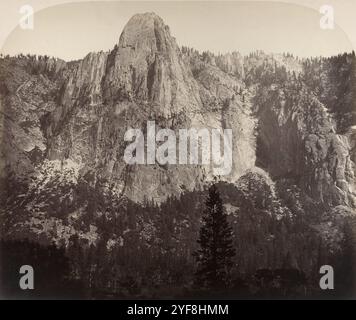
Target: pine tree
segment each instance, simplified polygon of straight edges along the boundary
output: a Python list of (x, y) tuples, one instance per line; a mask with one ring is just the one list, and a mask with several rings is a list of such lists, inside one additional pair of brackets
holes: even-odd
[(198, 242), (200, 248), (195, 254), (198, 266), (196, 274), (197, 284), (203, 287), (218, 289), (226, 287), (228, 283), (228, 275), (233, 263), (232, 259), (235, 255), (235, 250), (232, 245), (233, 241), (232, 239), (233, 235), (232, 230), (227, 220), (227, 216), (224, 210), (222, 201), (216, 185), (212, 185), (209, 190), (209, 194), (206, 202), (206, 206), (203, 215), (202, 222), (203, 224), (200, 230)]

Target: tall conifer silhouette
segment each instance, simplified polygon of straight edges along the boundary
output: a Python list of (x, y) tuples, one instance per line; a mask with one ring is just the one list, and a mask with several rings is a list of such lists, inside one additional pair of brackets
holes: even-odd
[(233, 236), (232, 229), (227, 220), (227, 216), (224, 210), (222, 200), (215, 184), (209, 188), (209, 194), (206, 202), (202, 220), (202, 227), (201, 227), (198, 241), (200, 248), (195, 254), (198, 265), (196, 276), (197, 284), (203, 287), (219, 289), (218, 288), (225, 288), (228, 283), (228, 275), (233, 263), (232, 260), (235, 254), (235, 250), (232, 245), (233, 241)]

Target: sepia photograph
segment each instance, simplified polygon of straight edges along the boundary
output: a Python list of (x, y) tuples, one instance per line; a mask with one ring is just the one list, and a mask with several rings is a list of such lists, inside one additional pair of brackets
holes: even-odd
[[(356, 55), (356, 4), (354, 0), (216, 1), (131, 1), (1, 0), (0, 12), (0, 300), (135, 300), (124, 311), (127, 316), (147, 315), (158, 318), (168, 313), (172, 315), (228, 314), (231, 307), (224, 300), (356, 300)], [(204, 307), (186, 303), (166, 309), (158, 305), (139, 304), (148, 300), (210, 300)]]

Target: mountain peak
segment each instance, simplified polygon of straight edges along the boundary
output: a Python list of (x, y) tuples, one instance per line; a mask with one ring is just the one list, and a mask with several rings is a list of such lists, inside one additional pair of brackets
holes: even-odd
[(148, 49), (151, 51), (163, 51), (168, 43), (173, 41), (170, 34), (169, 27), (165, 25), (163, 19), (156, 14), (152, 12), (148, 12), (150, 13), (137, 14), (132, 17), (128, 22), (124, 28), (122, 33), (120, 37), (119, 47), (129, 47), (138, 49), (143, 48)]
[[(135, 14), (128, 22), (121, 33), (119, 43), (108, 57), (107, 70), (105, 79), (106, 83), (104, 87), (108, 89), (108, 96), (113, 97), (113, 90), (125, 90), (129, 96), (136, 95), (136, 97), (146, 101), (152, 101), (161, 106), (161, 111), (165, 114), (170, 112), (166, 106), (174, 106), (178, 109), (191, 104), (187, 97), (195, 96), (191, 91), (194, 84), (193, 78), (184, 64), (179, 53), (179, 48), (175, 40), (171, 35), (168, 27), (159, 16), (154, 13)], [(179, 101), (182, 96), (184, 101)]]
[(144, 21), (158, 21), (163, 23), (163, 19), (155, 13), (153, 12), (147, 12), (143, 13), (139, 13), (134, 15), (130, 18), (129, 23), (131, 22)]

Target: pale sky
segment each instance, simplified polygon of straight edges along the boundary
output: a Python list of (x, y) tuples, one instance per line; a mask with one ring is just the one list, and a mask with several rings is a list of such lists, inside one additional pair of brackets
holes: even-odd
[[(279, 2), (273, 1), (241, 1), (217, 2), (209, 1), (203, 2), (181, 1), (138, 2), (130, 1), (79, 1), (72, 3), (66, 0), (1, 0), (0, 9), (0, 45), (2, 53), (13, 55), (20, 53), (45, 54), (61, 58), (68, 61), (83, 58), (88, 52), (112, 49), (118, 41), (123, 28), (133, 14), (147, 12), (154, 12), (161, 16), (170, 29), (178, 44), (189, 46), (201, 51), (206, 50), (223, 53), (238, 50), (244, 55), (257, 49), (275, 53), (290, 52), (301, 57), (322, 55), (327, 56), (351, 50), (356, 47), (356, 0), (331, 0), (327, 1), (315, 0), (299, 0)], [(320, 25), (321, 16), (319, 9), (324, 3), (334, 7), (336, 25), (334, 30), (321, 30)], [(22, 4), (31, 4), (35, 11), (33, 30), (22, 30), (18, 25), (21, 15), (19, 11)]]

